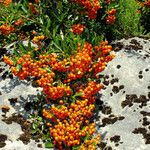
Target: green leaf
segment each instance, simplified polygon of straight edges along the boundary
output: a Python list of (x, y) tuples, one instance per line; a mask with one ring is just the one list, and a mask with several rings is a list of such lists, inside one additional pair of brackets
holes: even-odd
[(26, 13), (27, 14), (28, 13), (27, 9), (23, 6), (21, 7), (25, 14)]
[(78, 92), (80, 93), (76, 93), (73, 97), (83, 96), (84, 93), (82, 92)]
[(51, 21), (49, 17), (47, 17), (47, 24), (46, 29), (49, 29), (50, 25), (51, 25)]
[(33, 123), (32, 126), (33, 129), (37, 129), (38, 125), (35, 123)]
[(16, 68), (18, 72), (22, 67), (22, 66), (18, 64), (17, 64)]
[(13, 52), (16, 56), (17, 57), (21, 56), (20, 55), (18, 51), (16, 50), (13, 51)]
[(35, 130), (32, 130), (31, 133), (34, 134), (38, 131)]
[(49, 68), (45, 68), (46, 71), (51, 72), (51, 69)]
[(45, 143), (45, 148), (53, 148), (54, 147), (51, 141), (49, 141)]
[(19, 47), (24, 54), (26, 54), (27, 51), (24, 45), (23, 44), (19, 44)]
[(46, 135), (45, 133), (42, 138), (44, 140), (48, 140), (50, 137), (50, 133), (48, 131)]
[(71, 150), (79, 150), (80, 146), (75, 146), (71, 148), (73, 149)]
[(42, 122), (42, 117), (38, 117), (37, 120)]
[(86, 140), (89, 140), (91, 137), (89, 134), (88, 132), (84, 138), (84, 142)]

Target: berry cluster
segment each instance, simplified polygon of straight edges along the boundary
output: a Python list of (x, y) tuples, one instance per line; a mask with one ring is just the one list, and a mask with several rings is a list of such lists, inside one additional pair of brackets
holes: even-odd
[(72, 27), (72, 32), (75, 34), (80, 34), (84, 31), (85, 27), (84, 25), (80, 24), (74, 24)]
[[(95, 131), (95, 123), (89, 123), (88, 117), (89, 119), (92, 115), (93, 116), (94, 105), (93, 104), (89, 104), (88, 106), (88, 99), (84, 99), (86, 100), (77, 100), (76, 103), (72, 103), (67, 107), (63, 105), (59, 108), (59, 107), (52, 106), (50, 110), (43, 110), (43, 115), (46, 119), (50, 119), (51, 121), (52, 122), (56, 123), (56, 124), (53, 129), (52, 127), (49, 128), (51, 136), (55, 137), (54, 138), (54, 143), (60, 150), (63, 149), (64, 146), (73, 146), (78, 145), (82, 142), (82, 138), (86, 136), (87, 134), (92, 135)], [(51, 123), (48, 124), (50, 127)]]
[(140, 0), (135, 0), (139, 6), (140, 4), (141, 7), (145, 7), (150, 8), (150, 0), (138, 1)]
[(109, 24), (113, 24), (116, 20), (116, 15), (115, 17), (116, 11), (116, 9), (112, 8), (111, 10), (107, 12), (106, 23)]
[(10, 66), (13, 66), (14, 64), (12, 60), (7, 56), (4, 56), (3, 59), (4, 62)]
[(18, 19), (18, 20), (14, 22), (14, 26), (19, 26), (23, 24), (23, 20), (22, 19)]
[(80, 146), (80, 150), (96, 150), (95, 144), (96, 146), (100, 140), (100, 135), (96, 135), (98, 136), (89, 140), (85, 140), (83, 144)]
[(82, 98), (85, 99), (89, 99), (104, 87), (103, 86), (102, 84), (97, 84), (96, 82), (92, 81), (88, 83), (87, 87), (83, 88), (85, 89), (81, 89), (78, 91), (83, 92), (83, 94)]
[(34, 15), (38, 15), (39, 13), (36, 8), (36, 7), (33, 3), (29, 3), (28, 6), (28, 7)]
[(43, 35), (39, 36), (33, 36), (35, 37), (31, 40), (39, 46), (41, 45), (41, 41), (45, 39), (45, 36)]
[(73, 0), (74, 2), (80, 4), (81, 5), (86, 9), (88, 17), (91, 19), (95, 19), (97, 15), (97, 11), (99, 10), (101, 6), (100, 5), (99, 0)]
[(8, 35), (14, 31), (16, 29), (14, 27), (10, 26), (6, 23), (0, 26), (0, 33), (7, 35)]
[(77, 54), (72, 56), (70, 59), (70, 66), (68, 70), (69, 70), (68, 76), (67, 78), (67, 82), (71, 82), (69, 81), (74, 80), (82, 77), (88, 70), (90, 66), (92, 61), (91, 57), (92, 51), (92, 45), (86, 42), (83, 47), (82, 50), (80, 46), (82, 45), (78, 44), (78, 50)]
[(0, 0), (0, 3), (4, 4), (5, 6), (9, 6), (12, 1), (13, 0)]
[(111, 0), (105, 0), (106, 3), (109, 4), (113, 1)]
[(39, 3), (41, 1), (39, 0), (35, 0), (36, 3)]
[(46, 86), (43, 88), (44, 94), (45, 94), (47, 98), (54, 100), (56, 100), (64, 96), (64, 95), (69, 96), (71, 94), (71, 90), (69, 86), (56, 86), (58, 87), (52, 86)]
[(102, 72), (105, 68), (107, 63), (112, 60), (115, 56), (114, 54), (108, 54), (111, 52), (112, 48), (112, 46), (110, 45), (108, 45), (108, 41), (104, 41), (106, 42), (101, 42), (99, 46), (96, 46), (94, 47), (95, 51), (95, 58), (94, 56), (95, 60), (97, 57), (97, 62), (93, 64), (93, 68), (94, 72), (95, 75), (100, 72)]
[[(103, 85), (96, 83), (95, 79), (95, 75), (100, 72), (104, 69), (106, 64), (114, 57), (110, 52), (113, 48), (105, 41), (94, 47), (89, 42), (85, 42), (82, 47), (79, 42), (76, 54), (72, 55), (68, 58), (62, 59), (59, 55), (55, 53), (39, 55), (34, 58), (33, 53), (29, 52), (19, 58), (12, 60), (6, 56), (3, 57), (4, 62), (10, 65), (13, 73), (21, 79), (23, 80), (29, 77), (35, 77), (36, 82), (39, 86), (43, 88), (43, 92), (45, 96), (48, 103), (51, 102), (51, 107), (43, 109), (43, 115), (45, 118), (50, 131), (50, 134), (53, 138), (55, 147), (60, 150), (66, 147), (81, 146), (81, 149), (90, 149), (95, 150), (99, 138), (93, 139), (92, 138), (96, 130), (95, 125), (90, 119), (94, 114), (96, 94), (103, 88)], [(89, 137), (89, 138), (85, 143), (84, 138)], [(86, 77), (87, 79), (82, 80), (83, 77)], [(78, 98), (75, 96), (78, 95)]]
[(150, 8), (150, 0), (145, 0), (144, 5), (146, 7)]

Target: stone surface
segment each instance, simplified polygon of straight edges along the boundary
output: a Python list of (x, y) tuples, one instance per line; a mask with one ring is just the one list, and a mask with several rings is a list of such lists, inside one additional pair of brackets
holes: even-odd
[[(24, 109), (27, 107), (25, 107), (28, 102), (32, 102), (36, 97), (36, 96), (39, 92), (40, 94), (41, 88), (36, 88), (31, 85), (31, 82), (24, 81), (20, 81), (17, 77), (10, 78), (7, 72), (6, 75), (7, 76), (3, 76), (5, 73), (9, 68), (4, 63), (0, 62), (0, 68), (4, 68), (4, 70), (0, 73), (0, 149), (5, 150), (47, 150), (47, 148), (44, 148), (44, 145), (42, 142), (35, 142), (35, 141), (31, 139), (27, 144), (25, 144), (20, 140), (19, 139), (24, 132), (23, 131), (21, 125), (21, 117), (18, 117), (18, 115), (20, 115), (27, 119), (29, 116), (33, 111), (32, 109)], [(15, 120), (15, 118), (12, 118), (8, 120), (6, 119), (12, 117), (15, 113), (17, 115), (16, 119), (20, 119), (19, 120)], [(5, 140), (1, 140), (1, 138), (3, 139), (4, 136), (8, 137)], [(41, 145), (43, 148), (39, 148), (38, 145)]]
[[(123, 39), (119, 41), (123, 46), (120, 51), (118, 47), (116, 54), (116, 58), (109, 63), (105, 71), (104, 70), (101, 74), (107, 75), (107, 81), (109, 84), (104, 90), (100, 91), (101, 95), (100, 100), (104, 102), (103, 105), (102, 111), (99, 112), (99, 120), (97, 120), (98, 129), (102, 135), (103, 141), (106, 146), (102, 148), (102, 143), (98, 149), (106, 149), (108, 148), (114, 150), (150, 150), (150, 40), (146, 40), (138, 38), (132, 38), (127, 40)], [(118, 138), (120, 140), (115, 140)]]

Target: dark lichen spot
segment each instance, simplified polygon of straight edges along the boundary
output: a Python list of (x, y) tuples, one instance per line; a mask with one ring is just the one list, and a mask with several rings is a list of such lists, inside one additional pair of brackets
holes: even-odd
[(104, 106), (102, 110), (102, 113), (105, 114), (111, 114), (112, 110), (111, 107), (107, 106)]
[(148, 70), (150, 69), (145, 69), (146, 72), (150, 71)]
[(37, 142), (40, 142), (40, 140), (38, 139), (34, 140)]
[(7, 99), (9, 100), (11, 105), (12, 105), (18, 101), (18, 98), (9, 98), (11, 99)]
[(123, 43), (119, 42), (118, 42), (114, 44), (112, 44), (113, 50), (117, 52), (121, 50), (123, 47)]
[(120, 85), (119, 87), (120, 91), (122, 89), (124, 89), (124, 85)]
[(135, 50), (143, 49), (143, 47), (144, 46), (140, 45), (141, 44), (136, 41), (138, 40), (132, 39), (130, 43), (134, 45), (128, 45), (129, 48)]
[[(125, 118), (121, 116), (120, 116), (118, 117), (117, 117), (112, 114), (107, 117), (109, 118), (103, 118), (102, 121), (102, 125), (99, 126), (102, 127), (103, 127), (107, 125), (108, 124), (114, 124), (116, 121), (121, 120)], [(121, 119), (119, 118), (121, 117)]]
[(33, 103), (29, 102), (27, 102), (24, 107), (25, 110), (27, 111), (31, 110), (31, 108), (33, 105)]
[(150, 91), (148, 94), (148, 98), (150, 98)]
[(138, 99), (137, 97), (134, 93), (133, 95), (126, 95), (126, 98), (124, 102), (123, 100), (121, 104), (123, 108), (127, 106), (131, 107), (133, 104), (134, 103), (141, 103), (139, 106), (141, 109), (142, 107), (147, 105), (147, 99), (145, 99), (145, 95), (140, 95), (140, 96)]
[(150, 133), (148, 134), (147, 134), (144, 136), (145, 140), (145, 144), (150, 144)]
[(0, 141), (3, 142), (7, 140), (7, 136), (3, 134), (0, 134)]
[(103, 74), (99, 74), (99, 78), (103, 78), (105, 76)]
[(123, 91), (123, 95), (125, 92), (127, 91)]
[(148, 99), (147, 99), (145, 95), (140, 95), (140, 97), (136, 99), (134, 99), (134, 102), (137, 103), (142, 103), (138, 106), (141, 108), (144, 106), (146, 106), (148, 101), (150, 100)]
[(133, 101), (138, 98), (137, 95), (133, 94), (131, 95), (126, 95), (126, 97), (125, 101), (122, 101), (121, 105), (123, 108), (127, 106), (131, 107), (133, 105)]
[(143, 119), (143, 123), (142, 124), (143, 126), (147, 126), (150, 125), (150, 123), (145, 116)]
[(103, 102), (102, 100), (101, 102), (101, 100), (97, 98), (96, 101), (96, 105), (97, 105), (99, 110), (102, 110), (103, 108), (103, 104), (102, 106)]
[(3, 105), (1, 106), (2, 112), (7, 113), (10, 109), (10, 107), (6, 105)]
[(4, 68), (0, 68), (0, 73), (2, 73), (5, 69)]
[(112, 77), (114, 77), (113, 73), (111, 76)]
[(42, 144), (37, 144), (37, 147), (42, 148)]
[(6, 145), (6, 143), (4, 142), (0, 142), (0, 148), (7, 146)]
[(28, 144), (30, 142), (31, 136), (27, 136), (29, 135), (27, 134), (24, 133), (23, 135), (22, 133), (18, 139), (19, 140), (21, 140), (24, 144)]
[(112, 90), (115, 94), (119, 92), (119, 87), (115, 86), (113, 86)]
[(142, 71), (139, 71), (139, 74), (142, 74)]
[(132, 132), (132, 133), (137, 134), (146, 134), (147, 130), (145, 128), (139, 127), (141, 128), (135, 128)]
[(106, 146), (104, 150), (112, 150), (112, 147), (108, 146), (107, 147)]
[(124, 116), (120, 116), (119, 118), (118, 116), (118, 120), (122, 120), (126, 118)]
[(8, 72), (7, 70), (6, 72), (4, 72), (2, 76), (1, 76), (4, 81), (7, 77), (8, 73)]
[(120, 136), (118, 135), (116, 135), (110, 138), (111, 143), (112, 142), (118, 143), (120, 140)]
[(107, 144), (104, 142), (100, 142), (98, 145), (98, 147), (102, 149), (103, 150), (105, 149), (103, 148), (105, 148)]
[(139, 112), (144, 116), (150, 116), (150, 112), (142, 111)]
[(109, 81), (104, 81), (103, 84), (107, 86), (109, 85)]
[(145, 57), (149, 58), (150, 56), (147, 54), (145, 54)]
[(121, 67), (121, 65), (117, 65), (117, 69), (120, 69)]
[(107, 125), (108, 124), (114, 124), (117, 120), (117, 118), (104, 118), (103, 120), (102, 118), (102, 123), (101, 127), (103, 127)]
[(133, 105), (132, 101), (128, 100), (126, 100), (121, 103), (122, 108), (126, 107), (127, 106), (132, 107), (130, 106), (134, 106)]
[(119, 81), (119, 79), (117, 78), (115, 78), (111, 80), (110, 83), (113, 84)]
[(12, 79), (13, 79), (13, 75), (11, 74), (9, 74), (9, 78)]
[(105, 75), (105, 78), (108, 79), (109, 79), (109, 75)]
[(137, 134), (142, 134), (144, 139), (145, 139), (145, 144), (150, 144), (150, 133), (147, 133), (147, 130), (144, 128), (140, 128), (142, 127), (139, 128), (135, 128), (133, 132), (132, 130), (132, 133)]
[(140, 80), (141, 79), (144, 77), (141, 75), (138, 76)]
[(7, 140), (7, 136), (3, 134), (0, 134), (0, 148), (5, 147), (6, 143), (4, 142)]

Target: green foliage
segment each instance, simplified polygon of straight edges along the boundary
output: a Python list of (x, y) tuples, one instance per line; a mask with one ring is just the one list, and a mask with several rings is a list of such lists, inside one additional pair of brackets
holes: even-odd
[(53, 148), (54, 147), (51, 141), (49, 141), (45, 143), (45, 148)]
[(137, 11), (139, 7), (135, 1), (136, 0), (117, 0), (116, 3), (118, 4), (117, 13), (117, 20), (113, 28), (111, 29), (114, 37), (115, 38), (113, 39), (134, 36), (139, 36), (142, 32), (142, 30), (139, 23), (140, 19), (140, 15), (141, 16)]
[(141, 13), (140, 24), (143, 28), (143, 33), (144, 35), (149, 34), (150, 36), (150, 20), (149, 22), (150, 18), (150, 7), (149, 7), (145, 5), (139, 8), (139, 9)]

